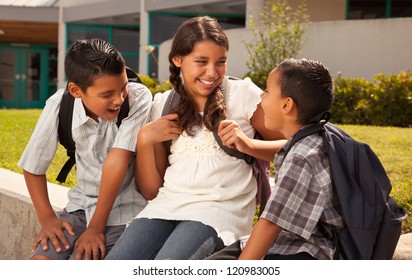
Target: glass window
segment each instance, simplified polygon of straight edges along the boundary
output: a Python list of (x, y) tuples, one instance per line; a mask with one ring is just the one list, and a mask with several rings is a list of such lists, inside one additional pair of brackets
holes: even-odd
[(8, 52), (0, 50), (0, 55), (1, 53), (0, 60), (0, 100), (13, 100), (14, 96), (15, 71), (15, 56), (14, 52)]
[(68, 44), (70, 45), (74, 43), (77, 39), (96, 38), (99, 38), (104, 40), (109, 41), (109, 28), (104, 26), (79, 25), (75, 24), (77, 25), (69, 25), (68, 32)]
[[(167, 40), (171, 39), (178, 28), (185, 20), (194, 16), (197, 16), (197, 14), (187, 14), (183, 15), (162, 13), (150, 13), (150, 24), (149, 45), (155, 47), (155, 49), (149, 56), (149, 75), (153, 78), (157, 78), (158, 68), (158, 64), (157, 60), (158, 56), (158, 45)], [(235, 16), (231, 17), (225, 16), (221, 16), (209, 15), (216, 18), (219, 22), (223, 29), (244, 28), (245, 26), (245, 19), (244, 15)]]
[(412, 17), (412, 0), (392, 0), (391, 15), (391, 17)]
[(135, 26), (100, 25), (96, 26), (89, 24), (70, 24), (68, 27), (68, 42), (70, 46), (76, 39), (95, 38), (100, 38), (112, 44), (122, 55), (125, 59), (127, 65), (137, 72), (138, 72), (139, 41), (139, 28)]
[(26, 81), (26, 99), (30, 101), (36, 101), (40, 100), (40, 81), (41, 65), (40, 60), (42, 55), (38, 52), (29, 52), (27, 56), (27, 75), (25, 79)]
[(412, 0), (348, 0), (348, 19), (357, 19), (380, 18), (403, 17), (412, 17)]
[(386, 14), (386, 0), (349, 0), (349, 8), (348, 19), (364, 19), (381, 18), (385, 18)]
[(139, 52), (139, 32), (138, 28), (120, 27), (113, 27), (112, 30), (112, 41), (115, 47), (121, 52)]

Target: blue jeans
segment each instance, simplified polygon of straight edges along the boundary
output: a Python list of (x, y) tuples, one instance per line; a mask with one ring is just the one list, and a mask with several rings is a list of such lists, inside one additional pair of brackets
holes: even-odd
[(106, 257), (109, 260), (147, 260), (151, 259), (162, 260), (172, 259), (173, 260), (190, 260), (203, 259), (224, 247), (222, 240), (217, 235), (216, 231), (211, 227), (195, 221), (174, 221), (155, 219), (139, 218), (141, 219), (134, 219), (124, 232)]

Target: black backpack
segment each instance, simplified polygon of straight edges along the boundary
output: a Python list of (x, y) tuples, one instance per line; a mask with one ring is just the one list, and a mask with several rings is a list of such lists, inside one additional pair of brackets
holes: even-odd
[[(68, 174), (74, 165), (75, 163), (75, 143), (72, 137), (72, 122), (74, 102), (75, 99), (66, 88), (65, 92), (63, 94), (60, 107), (59, 114), (58, 137), (60, 143), (66, 150), (69, 158), (64, 165), (61, 170), (56, 179), (58, 181), (62, 183), (66, 180)], [(129, 110), (129, 102), (127, 97), (121, 107), (116, 123), (119, 128), (123, 119), (128, 116)], [(127, 67), (126, 66), (126, 70), (129, 83), (130, 82), (143, 83), (138, 76), (134, 71)]]
[(404, 209), (396, 203), (390, 195), (392, 187), (389, 179), (380, 161), (369, 145), (355, 140), (340, 128), (328, 122), (330, 115), (327, 111), (319, 123), (306, 126), (294, 135), (286, 153), (290, 150), (294, 143), (311, 134), (319, 133), (323, 138), (323, 144), (329, 158), (333, 185), (336, 190), (342, 210), (345, 222), (344, 229), (337, 233), (325, 224), (318, 225), (325, 235), (334, 240), (336, 248), (334, 259), (367, 260), (373, 259), (386, 260), (392, 258), (401, 233), (401, 225), (407, 215)]
[[(252, 166), (253, 173), (257, 181), (258, 188), (256, 196), (257, 200), (257, 204), (260, 205), (259, 210), (259, 215), (262, 213), (266, 205), (266, 203), (270, 195), (271, 189), (269, 180), (270, 174), (269, 167), (270, 163), (264, 160), (255, 158), (247, 154), (241, 152), (235, 149), (228, 148), (227, 146), (224, 146), (218, 134), (217, 128), (213, 130), (213, 134), (215, 139), (221, 148), (229, 155), (243, 160)], [(180, 99), (180, 95), (172, 89), (167, 99), (162, 111), (162, 116), (169, 114), (175, 106), (179, 103)], [(226, 76), (223, 81), (221, 87), (222, 92), (226, 93), (228, 86), (228, 80), (239, 80), (235, 77)], [(170, 151), (171, 140), (164, 142), (168, 155)], [(256, 139), (263, 139), (257, 132), (254, 137)]]

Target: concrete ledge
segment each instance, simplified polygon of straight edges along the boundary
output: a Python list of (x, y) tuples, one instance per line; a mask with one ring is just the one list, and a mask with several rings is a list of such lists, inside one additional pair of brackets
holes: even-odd
[[(29, 258), (32, 243), (39, 229), (36, 214), (26, 187), (23, 175), (7, 170), (0, 168), (0, 219), (1, 223), (0, 228), (0, 260), (24, 260)], [(69, 189), (62, 186), (49, 183), (48, 188), (50, 200), (57, 214), (61, 212), (68, 202), (67, 193)], [(393, 259), (396, 260), (412, 260), (412, 233), (401, 235)]]
[[(36, 214), (26, 187), (23, 175), (7, 170), (0, 168), (0, 219), (1, 223), (0, 228), (0, 260), (24, 260), (29, 258), (32, 243), (39, 229)], [(64, 208), (68, 201), (67, 194), (68, 188), (48, 183), (49, 196), (54, 210), (58, 213)]]
[(393, 259), (396, 260), (412, 260), (412, 233), (407, 233), (409, 234), (405, 234), (401, 235), (397, 245), (397, 247), (394, 253)]

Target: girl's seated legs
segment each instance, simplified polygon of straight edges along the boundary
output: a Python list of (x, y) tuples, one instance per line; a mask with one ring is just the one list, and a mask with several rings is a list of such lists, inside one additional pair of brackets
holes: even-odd
[(105, 259), (139, 259), (143, 260), (154, 259), (174, 259), (178, 260), (195, 259), (203, 259), (223, 247), (223, 243), (214, 229), (199, 222), (191, 221), (172, 221), (157, 219), (151, 219), (142, 218), (138, 219), (134, 219), (124, 232)]
[(211, 227), (195, 221), (182, 221), (177, 224), (175, 229), (166, 241), (155, 258), (159, 260), (169, 259), (180, 260), (200, 260), (205, 258), (224, 247), (223, 242), (217, 235), (216, 231)]

